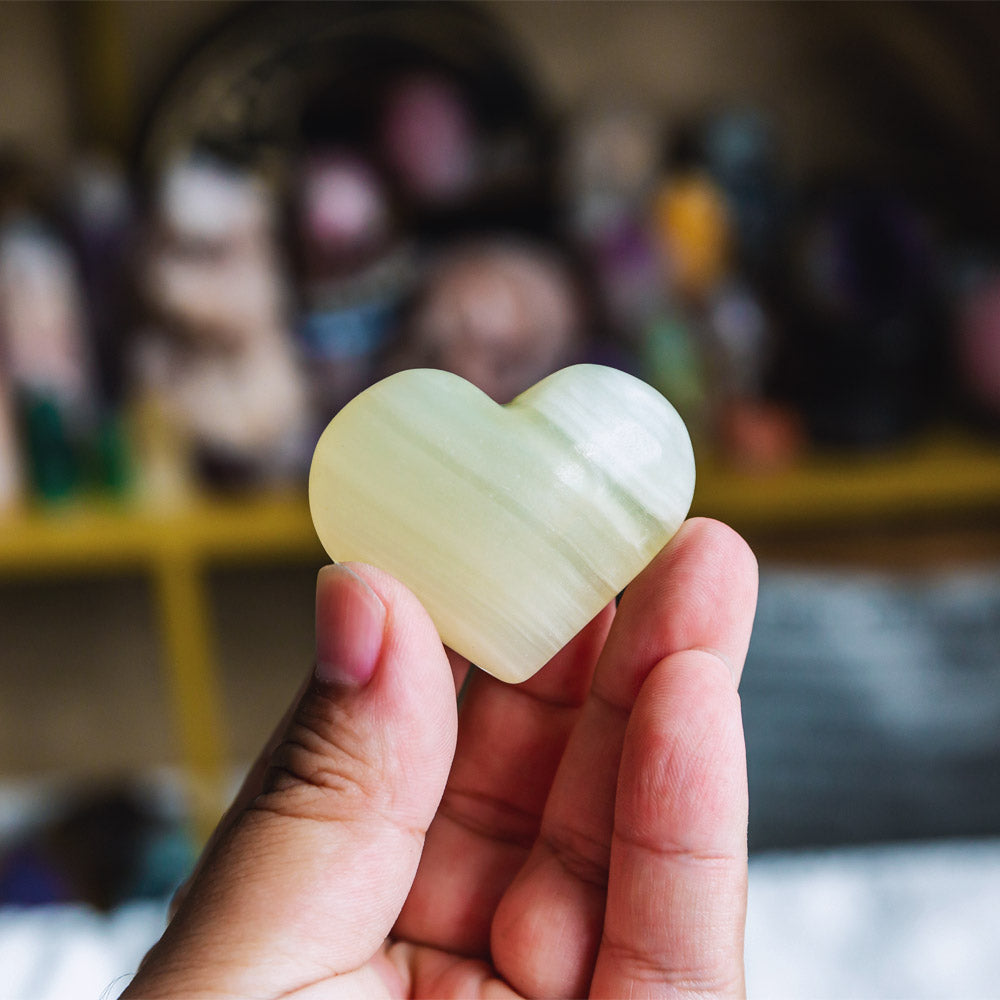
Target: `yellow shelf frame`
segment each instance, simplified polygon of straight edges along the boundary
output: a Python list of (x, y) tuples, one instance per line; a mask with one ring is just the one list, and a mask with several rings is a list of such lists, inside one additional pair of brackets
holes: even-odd
[(156, 606), (164, 656), (163, 662), (175, 726), (188, 779), (193, 821), (200, 836), (206, 836), (219, 818), (228, 774), (228, 737), (210, 621), (210, 603), (205, 580), (209, 566), (228, 563), (258, 563), (276, 560), (323, 560), (324, 556), (313, 530), (305, 496), (297, 492), (274, 495), (198, 499), (177, 509), (159, 510), (142, 506), (84, 503), (51, 509), (22, 509), (0, 516), (0, 576), (63, 577), (70, 574), (97, 574), (139, 570), (149, 579)]
[(767, 473), (744, 472), (713, 456), (700, 456), (692, 512), (720, 518), (743, 530), (766, 529), (777, 532), (807, 526), (848, 528), (875, 519), (903, 520), (916, 515), (934, 515), (949, 518), (1000, 511), (1000, 440), (989, 440), (956, 430), (941, 430), (890, 450), (864, 454), (815, 453), (788, 469)]
[[(304, 491), (277, 494), (199, 498), (177, 509), (159, 510), (138, 505), (86, 503), (54, 509), (24, 509), (0, 515), (0, 577), (93, 574), (139, 570), (149, 577), (157, 606), (172, 708), (183, 757), (190, 776), (196, 821), (204, 834), (218, 817), (227, 761), (227, 740), (205, 583), (206, 571), (211, 565), (241, 563), (254, 565), (274, 560), (323, 562), (325, 557), (314, 533)], [(895, 451), (865, 457), (811, 456), (792, 469), (770, 474), (744, 473), (711, 456), (700, 456), (693, 512), (723, 519), (741, 530), (783, 530), (806, 526), (847, 526), (866, 519), (926, 514), (968, 518), (979, 512), (1000, 512), (1000, 442), (980, 440), (963, 433), (943, 431)]]

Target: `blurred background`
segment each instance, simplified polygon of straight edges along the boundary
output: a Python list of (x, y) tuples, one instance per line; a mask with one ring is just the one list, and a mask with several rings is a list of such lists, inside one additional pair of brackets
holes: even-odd
[(303, 493), (311, 450), (325, 423), (366, 384), (405, 366), (457, 371), (503, 403), (554, 369), (581, 360), (619, 366), (652, 383), (679, 408), (694, 436), (699, 473), (694, 512), (729, 520), (761, 557), (761, 602), (743, 690), (751, 789), (750, 988), (765, 996), (995, 996), (1000, 853), (1000, 193), (1000, 9), (986, 4), (472, 3), (78, 2), (0, 4), (0, 777), (0, 965), (18, 997), (94, 995), (133, 966), (162, 926), (164, 903), (311, 662), (314, 573), (323, 562)]

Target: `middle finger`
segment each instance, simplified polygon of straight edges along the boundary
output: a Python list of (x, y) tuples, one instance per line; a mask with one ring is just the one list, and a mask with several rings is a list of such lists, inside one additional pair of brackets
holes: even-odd
[(395, 934), (408, 940), (467, 955), (487, 956), (491, 921), (498, 902), (524, 862), (536, 838), (552, 780), (591, 683), (592, 673), (615, 614), (611, 603), (535, 676), (519, 685), (510, 685), (478, 671), (468, 685), (460, 714), (456, 755), (438, 814), (429, 829), (416, 879), (396, 926)]

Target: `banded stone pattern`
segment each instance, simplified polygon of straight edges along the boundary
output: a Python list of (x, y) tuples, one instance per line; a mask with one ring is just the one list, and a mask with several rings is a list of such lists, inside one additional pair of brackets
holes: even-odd
[(694, 490), (694, 457), (685, 425), (672, 406), (650, 386), (616, 369), (580, 364), (553, 374), (503, 408), (458, 376), (437, 370), (413, 369), (388, 377), (354, 398), (331, 422), (316, 447), (309, 483), (311, 512), (320, 539), (333, 560), (368, 562), (387, 570), (413, 590), (431, 615), (444, 642), (502, 680), (518, 683), (536, 672), (649, 562), (685, 518)]

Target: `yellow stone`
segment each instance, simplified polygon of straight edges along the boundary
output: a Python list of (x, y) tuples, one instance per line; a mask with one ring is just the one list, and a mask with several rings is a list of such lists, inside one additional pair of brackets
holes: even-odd
[(694, 492), (695, 460), (686, 427), (671, 404), (649, 385), (619, 370), (596, 365), (576, 365), (549, 376), (503, 407), (458, 376), (432, 369), (409, 369), (376, 383), (345, 406), (324, 431), (314, 453), (309, 482), (310, 511), (321, 542), (333, 560), (375, 564), (406, 584), (422, 601), (445, 643), (499, 679), (516, 684), (532, 676), (648, 564), (685, 519)]

